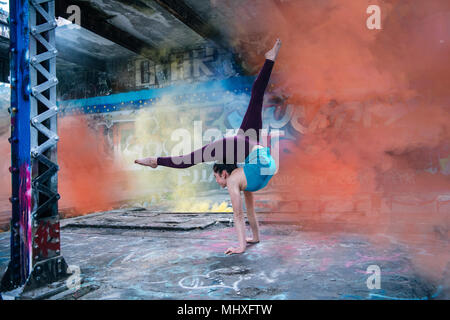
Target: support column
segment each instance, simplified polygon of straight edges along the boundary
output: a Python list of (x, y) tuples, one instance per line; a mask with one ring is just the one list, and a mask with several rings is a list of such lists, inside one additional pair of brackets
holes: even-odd
[(69, 268), (60, 253), (60, 233), (58, 209), (57, 176), (57, 115), (58, 109), (56, 105), (56, 66), (55, 29), (57, 25), (54, 14), (55, 8), (55, 0), (10, 0), (10, 22), (11, 118), (11, 154), (12, 192), (11, 247), (11, 259), (7, 270), (1, 282), (0, 291), (9, 291), (22, 286), (22, 293), (34, 289), (43, 287), (50, 283), (67, 278)]

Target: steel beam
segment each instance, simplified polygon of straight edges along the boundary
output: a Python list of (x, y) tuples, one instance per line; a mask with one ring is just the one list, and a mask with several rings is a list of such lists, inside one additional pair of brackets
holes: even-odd
[(54, 15), (55, 0), (10, 0), (11, 101), (11, 154), (12, 192), (11, 247), (11, 259), (1, 283), (0, 291), (9, 291), (21, 286), (22, 293), (41, 287), (69, 276), (68, 267), (60, 253), (60, 244), (57, 183), (57, 167), (56, 146), (58, 140), (56, 125), (58, 109), (56, 105), (56, 60), (55, 35), (56, 21)]

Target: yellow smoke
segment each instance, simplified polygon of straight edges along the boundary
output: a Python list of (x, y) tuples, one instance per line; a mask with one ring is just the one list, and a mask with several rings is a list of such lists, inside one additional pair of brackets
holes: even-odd
[(132, 181), (134, 195), (142, 202), (146, 202), (151, 205), (162, 205), (169, 210), (175, 212), (232, 212), (232, 208), (225, 202), (220, 203), (196, 198), (198, 194), (203, 191), (201, 186), (184, 179), (180, 185), (180, 175), (194, 176), (193, 171), (204, 164), (181, 170), (163, 167), (155, 169), (134, 165), (134, 160), (140, 158), (159, 155), (167, 155), (160, 149), (163, 148), (170, 153), (174, 145), (180, 142), (171, 140), (171, 134), (176, 129), (182, 128), (188, 130), (193, 138), (194, 121), (201, 120), (201, 112), (193, 110), (193, 106), (188, 105), (180, 107), (176, 106), (173, 100), (173, 96), (163, 96), (160, 100), (156, 101), (149, 107), (145, 106), (137, 112), (134, 127), (134, 139), (130, 143), (131, 147), (120, 154), (120, 160), (129, 175), (129, 181)]
[(193, 203), (192, 201), (186, 200), (180, 200), (182, 201), (177, 201), (175, 206), (172, 210), (175, 212), (233, 212), (232, 208), (228, 206), (228, 202), (216, 203), (212, 203), (212, 201), (202, 201)]

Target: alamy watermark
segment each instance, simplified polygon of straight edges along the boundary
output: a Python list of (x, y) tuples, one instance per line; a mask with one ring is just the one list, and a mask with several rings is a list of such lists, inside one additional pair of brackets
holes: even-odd
[(67, 20), (80, 26), (81, 26), (81, 10), (79, 6), (75, 5), (71, 5), (67, 7), (66, 13), (71, 14), (67, 19)]
[(369, 30), (373, 30), (375, 29), (380, 30), (381, 28), (381, 8), (377, 5), (369, 5), (366, 10), (366, 13), (370, 15), (366, 21), (366, 25)]
[(367, 288), (371, 290), (374, 289), (380, 289), (381, 287), (381, 270), (379, 266), (377, 265), (370, 265), (369, 267), (368, 265), (366, 272), (367, 274), (371, 274), (366, 281)]

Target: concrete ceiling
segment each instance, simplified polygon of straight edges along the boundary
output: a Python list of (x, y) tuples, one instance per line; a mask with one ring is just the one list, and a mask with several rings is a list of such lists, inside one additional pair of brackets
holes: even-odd
[(202, 43), (205, 40), (198, 34), (154, 1), (138, 0), (139, 1), (129, 0), (91, 0), (92, 6), (112, 17), (106, 20), (118, 28), (142, 40), (152, 47), (159, 48), (181, 48)]
[[(235, 53), (243, 48), (242, 43), (246, 44), (245, 53), (252, 50), (260, 54), (262, 50), (257, 46), (267, 46), (259, 35), (267, 35), (268, 24), (257, 16), (258, 7), (270, 8), (277, 14), (277, 6), (284, 0), (123, 0), (56, 0), (55, 16), (67, 18), (72, 14), (66, 12), (69, 5), (78, 5), (81, 10), (81, 27), (74, 25), (60, 25), (56, 31), (57, 47), (59, 51), (58, 60), (103, 70), (105, 62), (110, 59), (130, 58), (134, 55), (141, 55), (156, 61), (167, 59), (166, 50), (171, 49), (188, 50), (209, 42)], [(235, 56), (237, 63), (241, 62), (239, 57)], [(2, 51), (6, 51), (6, 44), (3, 45)], [(235, 30), (237, 24), (241, 30)], [(240, 16), (235, 16), (238, 11)]]
[[(74, 4), (79, 6), (81, 10), (81, 26), (131, 51), (155, 60), (163, 57), (166, 49), (185, 49), (194, 48), (207, 42), (212, 42), (219, 47), (235, 52), (238, 48), (242, 49), (241, 43), (246, 42), (248, 46), (245, 50), (253, 50), (260, 54), (258, 45), (261, 41), (261, 35), (266, 36), (270, 31), (270, 25), (257, 14), (263, 10), (269, 10), (275, 14), (280, 14), (279, 8), (284, 0), (138, 0), (57, 0), (56, 5), (56, 14), (65, 18), (71, 14), (66, 13), (67, 7)], [(120, 56), (122, 52), (118, 50), (116, 55)], [(261, 44), (267, 47), (266, 43)]]
[(113, 42), (75, 24), (60, 25), (56, 29), (56, 47), (59, 51), (57, 58), (58, 65), (62, 65), (66, 62), (103, 71), (107, 70), (105, 62), (109, 59), (118, 59), (122, 58), (127, 59), (137, 54)]
[[(148, 57), (156, 61), (165, 56), (166, 49), (187, 49), (197, 47), (209, 41), (213, 41), (217, 45), (223, 48), (229, 48), (220, 33), (207, 22), (183, 1), (175, 0), (93, 0), (89, 1), (83, 0), (57, 0), (56, 5), (56, 15), (67, 19), (72, 14), (66, 12), (68, 7), (75, 4), (80, 7), (81, 17), (81, 27), (137, 54)], [(81, 31), (77, 36), (76, 32), (64, 30), (60, 35), (66, 37), (61, 44), (68, 40), (67, 45), (72, 45), (77, 42), (92, 43), (92, 47), (83, 45), (73, 46), (73, 51), (83, 47), (84, 55), (104, 55), (94, 43), (96, 38), (87, 33)], [(119, 50), (115, 53), (108, 50), (107, 57), (112, 59), (121, 57), (125, 55), (124, 50)], [(86, 35), (89, 39), (82, 40)], [(202, 3), (209, 3), (209, 0)]]

